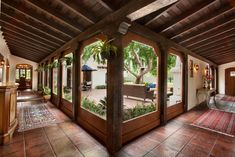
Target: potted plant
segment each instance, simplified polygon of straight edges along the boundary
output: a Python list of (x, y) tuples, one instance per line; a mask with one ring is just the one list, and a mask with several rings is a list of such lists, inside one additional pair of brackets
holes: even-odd
[(49, 101), (51, 97), (51, 89), (48, 87), (43, 87), (43, 97), (45, 101)]
[(91, 48), (91, 54), (96, 62), (99, 64), (101, 63), (102, 64), (106, 64), (106, 60), (112, 55), (110, 54), (115, 54), (116, 56), (117, 48), (117, 47), (112, 44), (113, 39), (108, 40), (108, 39), (103, 40), (101, 39), (96, 39), (98, 40), (97, 44), (93, 44), (95, 45)]

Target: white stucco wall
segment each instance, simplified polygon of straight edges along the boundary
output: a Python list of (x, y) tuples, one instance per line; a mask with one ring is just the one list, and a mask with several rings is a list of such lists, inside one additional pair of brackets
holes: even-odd
[(193, 64), (198, 64), (199, 66), (199, 70), (197, 71), (194, 70), (194, 76), (192, 77), (190, 77), (190, 69), (187, 70), (189, 70), (188, 73), (188, 110), (191, 109), (201, 102), (202, 99), (197, 100), (196, 94), (196, 90), (203, 87), (203, 75), (205, 75), (205, 68), (208, 64), (207, 63), (200, 60), (194, 57), (190, 56), (188, 56), (188, 63), (190, 68), (190, 60), (193, 60)]
[(37, 81), (38, 83), (37, 79), (38, 79), (37, 75), (38, 75), (36, 71), (35, 70), (37, 69), (38, 65), (38, 63), (16, 56), (12, 55), (10, 55), (10, 61), (9, 59), (10, 65), (10, 80), (15, 82), (15, 81), (16, 65), (19, 64), (29, 64), (33, 66), (33, 72), (32, 70), (33, 75), (31, 76), (33, 76), (32, 85), (33, 90), (37, 90)]
[(225, 69), (233, 67), (235, 67), (235, 61), (233, 62), (232, 62), (224, 64), (218, 66), (219, 76), (219, 93), (221, 94), (225, 94)]

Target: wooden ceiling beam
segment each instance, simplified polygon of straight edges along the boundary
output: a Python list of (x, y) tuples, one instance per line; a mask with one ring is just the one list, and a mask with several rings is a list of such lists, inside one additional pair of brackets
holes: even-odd
[(16, 1), (2, 0), (2, 4), (15, 10), (25, 15), (25, 16), (29, 17), (42, 24), (58, 31), (61, 33), (63, 33), (68, 36), (73, 37), (78, 33), (81, 32), (73, 29), (72, 30), (67, 27), (63, 25), (61, 25), (53, 20), (51, 20), (47, 19), (45, 15), (40, 14), (35, 11), (32, 10), (34, 9), (28, 9), (30, 8), (26, 7), (25, 3), (21, 1), (22, 2), (18, 1), (18, 2)]
[(45, 46), (40, 45), (32, 41), (28, 41), (23, 38), (21, 38), (17, 36), (11, 34), (7, 34), (5, 31), (3, 34), (4, 37), (8, 37), (12, 39), (12, 38), (23, 42), (30, 45), (34, 46), (38, 48), (43, 49), (47, 51), (52, 51), (55, 49), (50, 49), (45, 47)]
[(64, 41), (64, 42), (69, 40), (72, 38), (67, 36), (57, 31), (51, 29), (47, 29), (49, 28), (43, 25), (40, 25), (42, 24), (34, 21), (34, 20), (27, 18), (23, 15), (19, 13), (17, 13), (14, 11), (9, 9), (8, 11), (5, 7), (2, 7), (1, 14), (12, 19), (14, 19), (18, 21), (21, 21), (25, 25), (33, 27), (33, 28), (41, 30), (43, 32), (48, 35), (52, 36), (54, 38)]
[(211, 54), (205, 55), (208, 57), (221, 56), (222, 58), (222, 55), (232, 52), (234, 52), (235, 50), (235, 49), (231, 49), (221, 52), (219, 52)]
[(126, 20), (126, 16), (155, 1), (156, 0), (131, 0), (125, 5), (119, 9), (112, 13), (108, 15), (104, 18), (92, 26), (88, 28), (84, 31), (72, 39), (55, 51), (50, 55), (46, 58), (41, 61), (42, 62), (49, 58), (54, 56), (55, 55), (59, 52), (61, 52), (69, 47), (75, 43), (76, 43), (85, 39), (88, 39), (93, 34), (99, 32), (104, 29), (107, 25), (113, 24), (119, 21), (123, 21)]
[[(37, 47), (24, 42), (16, 39), (14, 38), (12, 38), (8, 36), (4, 36), (4, 37), (8, 43), (18, 44), (29, 48), (33, 50), (35, 50), (40, 51), (45, 53), (47, 51), (41, 48), (39, 48)], [(48, 55), (48, 52), (47, 53)]]
[(234, 28), (235, 22), (235, 18), (234, 20), (228, 23), (222, 27), (221, 27), (217, 29), (215, 29), (206, 33), (204, 33), (198, 36), (193, 38), (193, 39), (187, 41), (181, 42), (180, 43), (180, 44), (189, 46), (190, 45), (196, 44), (198, 42), (204, 41), (213, 37), (219, 34), (222, 34), (230, 30), (233, 30)]
[(231, 39), (233, 40), (226, 40), (219, 42), (214, 43), (216, 44), (210, 44), (205, 46), (199, 47), (201, 48), (192, 49), (192, 51), (201, 52), (216, 48), (226, 45), (231, 44), (235, 44), (235, 39)]
[(220, 53), (224, 51), (231, 50), (233, 50), (235, 47), (235, 45), (227, 47), (222, 47), (214, 50), (208, 51), (202, 53), (198, 53), (199, 55), (203, 55), (206, 54), (204, 55), (209, 54)]
[[(167, 37), (172, 39), (174, 40), (175, 38), (177, 42), (178, 37), (182, 36), (183, 34), (188, 32), (189, 31), (193, 29), (196, 29), (194, 28), (202, 25), (203, 25), (208, 22), (216, 18), (220, 17), (229, 12), (234, 11), (234, 10), (233, 6), (229, 5), (225, 5), (227, 6), (222, 7), (214, 12), (214, 11), (210, 13), (206, 16), (200, 17), (200, 19), (196, 20), (193, 22), (191, 22), (187, 24), (181, 28), (177, 30), (176, 30), (171, 34), (167, 35)], [(223, 21), (222, 23), (226, 22), (224, 18), (223, 17)], [(219, 21), (217, 21), (215, 22), (220, 24)], [(232, 19), (228, 19), (229, 22)], [(217, 26), (219, 25), (214, 25)]]
[[(208, 6), (209, 5), (216, 0), (205, 0), (207, 1), (203, 1), (199, 4), (195, 6), (194, 6), (183, 13), (176, 17), (172, 20), (168, 21), (167, 23), (160, 26), (156, 28), (153, 28), (159, 31), (157, 32), (163, 32), (165, 31), (179, 22), (188, 17), (199, 11), (201, 9)], [(164, 16), (165, 13), (169, 12), (172, 8), (173, 7), (177, 7), (178, 3), (182, 2), (180, 0), (179, 2), (175, 4), (170, 8), (168, 9), (164, 12), (154, 18), (145, 24), (150, 27), (151, 27), (152, 23), (154, 23), (154, 21), (156, 21), (159, 17)]]
[(9, 48), (13, 48), (13, 49), (21, 51), (20, 52), (20, 54), (27, 56), (28, 54), (29, 53), (35, 56), (36, 57), (41, 57), (45, 56), (45, 54), (41, 54), (37, 52), (39, 51), (34, 51), (30, 49), (26, 48), (21, 45), (13, 44), (12, 43), (7, 45), (9, 45)]
[(214, 31), (221, 28), (222, 27), (224, 27), (224, 25), (228, 25), (229, 23), (234, 21), (235, 17), (235, 14), (233, 14), (227, 18), (223, 18), (220, 20), (216, 21), (212, 24), (208, 25), (206, 28), (194, 31), (190, 33), (183, 35), (183, 37), (177, 38), (176, 38), (173, 40), (177, 42), (180, 43), (192, 40), (197, 37), (210, 32), (213, 31)]
[(10, 23), (6, 21), (3, 21), (1, 18), (0, 20), (1, 26), (5, 26), (5, 28), (9, 27), (10, 28), (13, 30), (18, 30), (22, 31), (27, 34), (29, 34), (37, 38), (39, 38), (43, 40), (49, 44), (56, 45), (56, 46), (60, 46), (61, 44), (54, 42), (48, 39), (37, 34), (31, 32), (25, 29)]
[(81, 24), (76, 21), (78, 20), (74, 20), (67, 17), (69, 16), (66, 16), (60, 12), (60, 10), (53, 9), (51, 6), (50, 1), (42, 1), (44, 2), (37, 0), (26, 0), (27, 3), (32, 6), (36, 7), (40, 10), (52, 17), (60, 21), (70, 27), (76, 30), (81, 32), (82, 31), (85, 29), (81, 26)]
[(30, 37), (23, 34), (16, 32), (18, 31), (13, 31), (7, 28), (3, 27), (1, 27), (2, 32), (5, 34), (12, 35), (12, 36), (16, 36), (23, 39), (27, 41), (36, 43), (44, 47), (51, 48), (49, 49), (54, 49), (55, 51), (56, 47), (52, 46), (49, 44), (45, 44), (45, 43), (35, 39), (35, 38)]
[(88, 11), (83, 8), (83, 7), (76, 3), (76, 1), (72, 0), (59, 0), (60, 3), (64, 6), (69, 9), (80, 17), (82, 18), (91, 24), (95, 24), (99, 19), (97, 21), (96, 15), (95, 15)]
[(192, 48), (192, 49), (204, 46), (205, 47), (209, 45), (219, 45), (217, 44), (225, 41), (229, 41), (228, 42), (232, 41), (235, 36), (235, 35), (230, 35), (232, 36), (227, 36), (217, 39), (216, 39), (212, 41), (201, 43), (202, 44), (197, 47)]
[(212, 36), (208, 38), (205, 37), (205, 39), (200, 40), (196, 42), (195, 40), (195, 43), (191, 43), (186, 45), (187, 44), (180, 44), (190, 49), (193, 49), (198, 47), (204, 44), (219, 40), (219, 39), (233, 36), (235, 33), (235, 26), (234, 28), (230, 30), (226, 30), (226, 31)]
[(106, 0), (105, 1), (107, 2), (104, 2), (104, 0), (96, 0), (96, 2), (98, 2), (100, 4), (109, 11), (112, 12), (114, 11), (114, 8), (112, 8), (110, 2)]
[(18, 50), (13, 49), (9, 49), (13, 52), (12, 54), (18, 57), (25, 58), (26, 59), (37, 63), (38, 62), (42, 59), (37, 57), (36, 57), (32, 55), (25, 56), (21, 54)]
[(212, 53), (221, 53), (225, 51), (230, 50), (235, 48), (235, 45), (230, 45), (228, 46), (224, 46), (208, 51), (200, 52), (196, 52), (201, 55), (202, 55), (206, 54), (205, 55), (209, 53), (209, 54)]
[(201, 1), (203, 2), (195, 6), (193, 6), (188, 10), (182, 13), (181, 15), (177, 16), (171, 20), (167, 23), (162, 25), (159, 28), (155, 29), (162, 33), (165, 34), (170, 29), (179, 23), (187, 18), (189, 18), (199, 12), (205, 9), (206, 7), (206, 9), (212, 5), (214, 5), (214, 2), (218, 2), (215, 0), (207, 0), (205, 1)]
[(62, 44), (66, 42), (66, 40), (63, 40), (52, 35), (48, 33), (43, 30), (39, 29), (32, 25), (30, 25), (13, 17), (9, 16), (6, 14), (2, 13), (1, 15), (1, 19), (5, 21), (7, 21), (17, 26), (30, 31), (31, 32), (35, 34), (39, 34), (39, 35), (49, 39), (55, 42), (61, 43)]

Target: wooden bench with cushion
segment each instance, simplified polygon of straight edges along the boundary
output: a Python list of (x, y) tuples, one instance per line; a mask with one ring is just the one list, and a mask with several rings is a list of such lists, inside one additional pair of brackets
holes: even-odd
[(144, 101), (147, 99), (151, 99), (153, 102), (154, 96), (154, 91), (148, 91), (146, 86), (143, 84), (124, 84), (123, 87), (123, 95), (128, 96), (126, 97), (130, 96), (144, 99)]

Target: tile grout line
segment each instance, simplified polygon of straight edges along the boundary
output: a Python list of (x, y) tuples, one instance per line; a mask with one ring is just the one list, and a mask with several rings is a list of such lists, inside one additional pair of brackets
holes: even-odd
[(56, 157), (57, 156), (54, 149), (53, 148), (51, 143), (48, 137), (44, 128), (45, 127), (42, 128), (45, 135), (48, 143), (52, 151), (54, 156)]
[(177, 129), (172, 133), (165, 139), (158, 144), (160, 145), (155, 146), (154, 148), (150, 149), (150, 152), (149, 150), (146, 154), (142, 155), (145, 156), (153, 150), (153, 149), (157, 148), (163, 143), (171, 136), (175, 133), (182, 128), (183, 128), (184, 125), (182, 126), (181, 127)]
[(196, 135), (193, 135), (189, 141), (182, 147), (180, 151), (179, 150), (176, 156), (177, 157), (182, 151), (194, 138), (194, 137), (200, 133), (198, 132), (196, 133), (194, 134)]
[(209, 157), (216, 144), (219, 137), (219, 134), (217, 134), (217, 136), (216, 140), (215, 140), (213, 145), (209, 153), (208, 152), (208, 157)]
[[(85, 156), (73, 142), (70, 138), (64, 131), (59, 124), (58, 126), (69, 140), (78, 151), (85, 157)], [(60, 124), (62, 124), (61, 122)], [(64, 123), (64, 122), (63, 121), (63, 123)]]
[(24, 147), (23, 145), (24, 149), (24, 157), (28, 156), (26, 154), (26, 150), (25, 137), (25, 131), (23, 131), (23, 143)]

